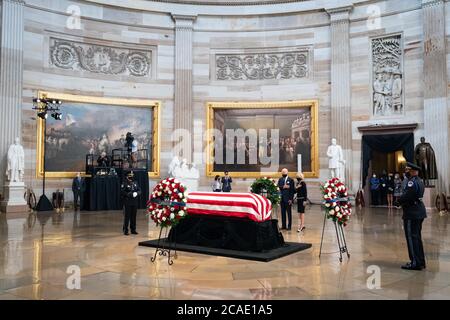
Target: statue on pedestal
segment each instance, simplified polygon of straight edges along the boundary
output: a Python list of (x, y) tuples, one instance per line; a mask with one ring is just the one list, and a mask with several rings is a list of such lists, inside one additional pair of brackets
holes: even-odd
[(416, 164), (421, 167), (421, 178), (424, 180), (425, 186), (430, 186), (429, 179), (437, 179), (437, 171), (435, 155), (434, 151), (430, 143), (425, 142), (425, 137), (421, 137), (420, 142), (415, 148), (415, 152), (414, 152)]
[(198, 190), (198, 187), (200, 176), (199, 170), (197, 169), (195, 164), (193, 163), (189, 165), (186, 158), (181, 160), (176, 155), (169, 164), (169, 168), (168, 170), (169, 176), (179, 179), (182, 182), (187, 185), (189, 191), (194, 191)]
[(3, 190), (4, 199), (0, 203), (0, 210), (6, 212), (23, 212), (27, 210), (27, 203), (24, 198), (25, 185), (23, 181), (24, 171), (24, 150), (20, 143), (20, 139), (16, 138), (14, 143), (9, 147), (7, 155), (7, 165), (6, 174), (8, 183), (5, 184)]
[(337, 145), (337, 141), (334, 137), (332, 140), (332, 144), (328, 147), (327, 151), (327, 155), (329, 159), (330, 178), (334, 178), (335, 177), (340, 179), (341, 181), (344, 178), (342, 174), (344, 171), (342, 167), (345, 165), (345, 162), (342, 149), (340, 145)]
[(7, 156), (7, 168), (6, 173), (8, 181), (13, 182), (22, 182), (24, 173), (24, 150), (20, 143), (20, 139), (17, 137), (14, 144), (11, 145), (8, 151)]

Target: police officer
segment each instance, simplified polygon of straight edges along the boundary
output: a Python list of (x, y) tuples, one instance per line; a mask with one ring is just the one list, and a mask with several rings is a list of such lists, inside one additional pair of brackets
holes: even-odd
[(421, 233), (423, 220), (427, 217), (425, 207), (422, 199), (424, 192), (424, 184), (418, 175), (420, 167), (412, 163), (407, 162), (405, 170), (407, 181), (399, 201), (403, 209), (404, 229), (407, 243), (410, 262), (402, 266), (402, 269), (411, 270), (423, 270), (426, 266)]
[(132, 171), (127, 174), (127, 178), (121, 186), (121, 193), (124, 204), (124, 220), (123, 229), (124, 235), (129, 235), (128, 230), (129, 226), (132, 234), (138, 234), (136, 231), (136, 217), (138, 206), (138, 197), (142, 194), (139, 185), (133, 180), (134, 174)]

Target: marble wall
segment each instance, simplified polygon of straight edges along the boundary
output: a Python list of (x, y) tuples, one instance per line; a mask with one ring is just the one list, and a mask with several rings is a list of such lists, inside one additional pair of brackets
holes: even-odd
[[(36, 96), (38, 90), (67, 93), (90, 96), (132, 98), (162, 101), (161, 119), (162, 123), (161, 133), (162, 137), (169, 137), (173, 130), (174, 78), (174, 38), (173, 21), (169, 16), (160, 23), (166, 28), (154, 28), (144, 21), (156, 21), (158, 16), (138, 12), (93, 5), (85, 5), (71, 1), (27, 1), (25, 12), (23, 106), (23, 136), (26, 155), (26, 182), (35, 189), (41, 185), (41, 179), (36, 179), (36, 124), (34, 111), (32, 111), (32, 98)], [(151, 58), (150, 74), (138, 76), (132, 74), (128, 71), (116, 75), (111, 69), (100, 73), (75, 66), (65, 69), (54, 65), (50, 56), (53, 39), (63, 39), (73, 44), (81, 43), (112, 48), (120, 53), (129, 50), (142, 53)], [(68, 7), (75, 3), (81, 7), (81, 29), (69, 29), (72, 22), (66, 12)], [(70, 180), (62, 179), (48, 179), (49, 192), (59, 187), (71, 188)], [(161, 145), (161, 163), (169, 163), (171, 146), (167, 139), (163, 139)]]
[[(25, 0), (24, 13), (22, 134), (26, 151), (26, 183), (36, 189), (41, 185), (41, 179), (36, 178), (36, 124), (31, 102), (38, 90), (44, 90), (94, 96), (139, 98), (162, 101), (161, 146), (161, 178), (166, 175), (173, 148), (171, 135), (175, 127), (188, 127), (190, 121), (193, 128), (193, 159), (202, 173), (201, 186), (208, 190), (211, 178), (205, 176), (204, 142), (203, 135), (206, 128), (206, 103), (213, 101), (263, 101), (319, 99), (319, 130), (320, 178), (309, 180), (313, 187), (328, 176), (326, 150), (332, 137), (331, 125), (345, 121), (348, 130), (337, 133), (348, 140), (349, 176), (354, 191), (360, 186), (361, 134), (357, 127), (370, 125), (416, 123), (415, 142), (424, 134), (423, 50), (424, 18), (421, 0), (351, 1), (328, 1), (325, 8), (322, 1), (291, 2), (276, 5), (229, 6), (168, 4), (159, 2), (120, 0), (111, 1)], [(60, 68), (51, 62), (50, 49), (54, 38), (88, 45), (99, 45), (124, 50), (131, 48), (149, 55), (151, 63), (149, 75), (137, 76), (129, 73), (94, 72), (81, 68)], [(372, 106), (371, 43), (373, 38), (399, 34), (402, 42), (404, 114), (382, 117), (374, 115)], [(306, 74), (284, 78), (233, 79), (218, 76), (217, 58), (225, 55), (263, 54), (268, 52), (277, 54), (287, 52), (307, 52)], [(332, 64), (343, 61), (332, 56), (332, 44), (338, 43), (345, 46), (348, 41), (349, 81), (348, 104), (340, 96), (334, 106), (345, 105), (339, 119), (332, 119), (332, 87), (339, 94), (340, 87), (336, 81), (332, 82)], [(187, 60), (176, 60), (176, 54), (183, 54), (183, 48), (191, 48), (176, 27), (176, 18), (184, 14), (192, 18), (192, 56)], [(349, 35), (338, 41), (332, 39), (331, 12), (342, 7), (348, 8), (348, 28), (344, 29)], [(190, 79), (183, 69), (192, 70), (192, 95), (187, 94), (188, 87), (175, 82), (176, 75)], [(49, 192), (59, 187), (70, 188), (70, 181), (63, 179), (50, 179)], [(252, 181), (242, 179), (235, 182), (235, 190), (246, 190)], [(449, 3), (445, 2), (446, 38), (450, 29)], [(179, 116), (183, 109), (189, 116), (185, 119)], [(450, 67), (449, 54), (447, 54), (447, 68)], [(191, 97), (191, 104), (182, 100)], [(175, 96), (181, 101), (175, 104)], [(447, 189), (449, 177), (445, 177)], [(450, 147), (448, 143), (447, 158)]]

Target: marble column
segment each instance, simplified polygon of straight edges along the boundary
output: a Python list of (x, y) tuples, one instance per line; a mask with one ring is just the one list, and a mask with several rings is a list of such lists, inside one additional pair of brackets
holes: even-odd
[(326, 10), (330, 16), (331, 48), (331, 133), (332, 137), (337, 139), (338, 144), (342, 146), (345, 161), (346, 160), (344, 177), (348, 187), (352, 189), (353, 180), (351, 176), (352, 168), (352, 141), (351, 118), (351, 89), (350, 66), (349, 26), (349, 15), (352, 8), (351, 6), (328, 9)]
[(445, 1), (441, 0), (422, 0), (424, 44), (423, 82), (424, 86), (424, 124), (425, 138), (431, 143), (436, 154), (436, 158), (438, 175), (438, 179), (436, 184), (437, 192), (442, 192), (449, 193), (450, 174), (449, 165), (449, 149), (448, 142), (449, 136), (447, 98), (447, 81), (446, 48), (445, 23)]
[(192, 161), (193, 121), (193, 82), (192, 78), (193, 60), (192, 48), (193, 46), (193, 24), (195, 20), (196, 16), (172, 15), (175, 22), (175, 86), (174, 109), (174, 132), (178, 129), (184, 129), (188, 131), (181, 136), (175, 136), (174, 142), (177, 147), (176, 154), (181, 148), (182, 152), (181, 157), (185, 158), (190, 162)]
[(21, 137), (22, 92), (23, 66), (23, 44), (24, 22), (24, 1), (20, 0), (1, 0), (0, 4), (1, 8), (0, 13), (1, 32), (0, 37), (0, 106), (1, 110), (0, 123), (0, 187), (5, 180), (6, 162), (6, 154), (10, 144), (14, 142), (15, 137)]

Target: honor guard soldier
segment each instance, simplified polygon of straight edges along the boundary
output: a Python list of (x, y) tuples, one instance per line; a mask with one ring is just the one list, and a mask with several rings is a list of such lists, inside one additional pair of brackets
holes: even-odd
[(402, 195), (399, 200), (403, 210), (404, 229), (407, 243), (410, 262), (402, 266), (402, 269), (411, 270), (421, 270), (426, 267), (425, 258), (421, 234), (423, 220), (427, 217), (425, 207), (422, 199), (424, 192), (424, 184), (418, 175), (420, 167), (412, 163), (407, 162), (405, 170), (407, 180)]
[(141, 194), (140, 188), (136, 181), (134, 181), (134, 175), (132, 171), (127, 174), (127, 178), (121, 186), (121, 193), (124, 204), (124, 220), (123, 229), (124, 235), (129, 235), (128, 230), (129, 226), (132, 234), (138, 234), (136, 231), (136, 217), (139, 201), (138, 203), (138, 198)]

